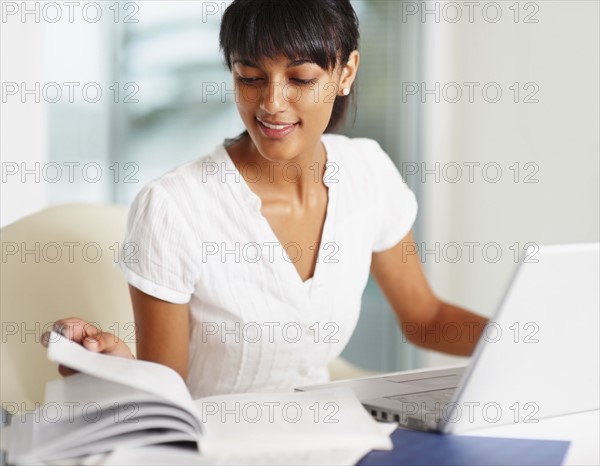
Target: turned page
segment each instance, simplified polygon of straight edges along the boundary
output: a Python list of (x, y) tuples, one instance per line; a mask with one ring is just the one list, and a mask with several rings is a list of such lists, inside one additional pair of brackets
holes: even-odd
[(78, 344), (53, 331), (50, 336), (47, 355), (50, 360), (86, 374), (130, 387), (136, 390), (152, 394), (192, 414), (198, 419), (198, 413), (184, 380), (173, 370), (166, 366), (152, 362), (107, 355), (90, 351)]

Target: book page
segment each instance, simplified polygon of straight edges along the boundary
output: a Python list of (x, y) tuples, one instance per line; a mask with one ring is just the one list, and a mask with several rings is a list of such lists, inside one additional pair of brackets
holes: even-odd
[(49, 342), (48, 355), (49, 359), (81, 372), (46, 384), (45, 404), (26, 416), (17, 415), (13, 418), (11, 428), (13, 442), (9, 445), (8, 454), (11, 461), (42, 461), (69, 457), (75, 454), (90, 454), (127, 446), (141, 446), (159, 442), (178, 441), (197, 442), (201, 431), (201, 425), (194, 405), (184, 382), (176, 372), (165, 366), (144, 361), (133, 360), (92, 352), (54, 332)]
[(233, 444), (238, 451), (248, 455), (267, 453), (300, 452), (311, 450), (343, 449), (349, 445), (359, 448), (390, 450), (392, 446), (388, 429), (382, 429), (360, 403), (352, 391), (346, 387), (304, 392), (254, 393), (242, 394), (220, 395), (195, 400), (205, 430), (200, 440), (200, 450), (203, 455), (222, 455), (230, 452)]
[(45, 395), (45, 409), (51, 415), (58, 408), (61, 421), (65, 419), (70, 422), (75, 417), (83, 416), (95, 423), (100, 421), (98, 414), (110, 411), (109, 421), (116, 422), (130, 423), (142, 416), (148, 414), (150, 409), (154, 413), (159, 411), (169, 416), (178, 418), (198, 432), (200, 428), (199, 420), (186, 410), (150, 393), (83, 373), (79, 373), (65, 378), (54, 380), (46, 384)]
[[(277, 466), (286, 465), (309, 466), (338, 465), (342, 466), (355, 465), (366, 455), (370, 452), (370, 448), (348, 444), (342, 448), (334, 449), (312, 449), (301, 451), (253, 454), (248, 454), (232, 446), (229, 453), (216, 456), (199, 455), (191, 449), (186, 449), (169, 445), (156, 445), (145, 447), (118, 450), (113, 452), (100, 455), (94, 455), (69, 464), (73, 466), (89, 465), (94, 466), (154, 465), (158, 466), (171, 465), (226, 465), (237, 466), (242, 465), (251, 466)], [(62, 461), (61, 466), (66, 465)]]
[(110, 437), (94, 442), (76, 443), (69, 446), (47, 445), (39, 445), (33, 441), (37, 439), (36, 431), (39, 426), (33, 419), (34, 414), (28, 413), (24, 416), (30, 419), (24, 419), (12, 424), (8, 432), (8, 439), (7, 462), (21, 464), (39, 464), (84, 455), (93, 455), (114, 450), (118, 451), (124, 449), (140, 447), (160, 443), (170, 442), (189, 441), (189, 434), (176, 431), (160, 431), (156, 429), (149, 429), (123, 433), (119, 434), (118, 437)]
[(166, 366), (152, 362), (107, 355), (90, 351), (82, 346), (55, 332), (51, 332), (49, 340), (47, 356), (50, 360), (86, 374), (121, 384), (142, 391), (153, 394), (197, 416), (197, 412), (185, 383), (177, 372)]

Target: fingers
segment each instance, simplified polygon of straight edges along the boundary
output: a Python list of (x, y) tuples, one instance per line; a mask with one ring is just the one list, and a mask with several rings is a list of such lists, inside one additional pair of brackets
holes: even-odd
[(98, 328), (92, 324), (82, 319), (74, 317), (62, 319), (55, 322), (53, 328), (54, 331), (63, 335), (71, 340), (81, 344), (87, 337), (95, 335), (101, 331)]
[(118, 346), (118, 339), (113, 333), (107, 332), (98, 331), (96, 332), (89, 332), (87, 337), (83, 341), (83, 346), (90, 350), (95, 352), (99, 352), (112, 353)]
[[(67, 367), (62, 365), (58, 365), (58, 371), (61, 376), (66, 377), (78, 373), (78, 372)], [(47, 348), (49, 343), (50, 339), (51, 332), (47, 331), (42, 334), (41, 338), (41, 342), (43, 346)]]
[[(53, 331), (59, 333), (73, 341), (80, 344), (88, 350), (127, 358), (135, 359), (128, 346), (115, 335), (109, 332), (104, 332), (92, 324), (80, 318), (71, 317), (56, 321), (53, 326)], [(66, 377), (79, 372), (59, 364), (58, 371), (61, 376)], [(41, 342), (43, 346), (47, 348), (50, 340), (51, 332), (44, 332), (41, 337)]]
[(61, 365), (59, 365), (58, 370), (59, 374), (64, 377), (67, 377), (75, 374), (79, 372), (77, 371), (75, 371), (65, 366)]
[[(104, 353), (122, 357), (133, 358), (133, 356), (127, 345), (115, 335), (110, 332), (104, 332), (96, 326), (82, 319), (74, 317), (70, 317), (56, 321), (53, 329), (70, 339), (80, 344), (90, 351)], [(47, 337), (46, 344), (42, 338), (42, 344), (47, 347)]]
[[(102, 332), (99, 328), (88, 322), (82, 319), (74, 317), (57, 320), (53, 326), (53, 331), (57, 332), (75, 342), (80, 344), (90, 351), (135, 359), (128, 346), (115, 335), (109, 332)], [(64, 377), (70, 376), (79, 372), (60, 364), (58, 370), (59, 374)], [(41, 342), (43, 346), (47, 348), (50, 341), (51, 332), (44, 332), (41, 337)]]
[(84, 339), (83, 346), (92, 351), (104, 353), (122, 357), (133, 358), (133, 356), (127, 345), (121, 340), (113, 334), (109, 332), (99, 332), (96, 334), (88, 338)]
[[(52, 332), (50, 331), (45, 331), (41, 336), (41, 337), (40, 341), (43, 347), (48, 348), (48, 344), (52, 341)], [(53, 329), (53, 331), (57, 331), (55, 330)]]
[(50, 337), (50, 332), (48, 331), (46, 332), (44, 332), (41, 336), (41, 343), (46, 349), (48, 346), (48, 345)]

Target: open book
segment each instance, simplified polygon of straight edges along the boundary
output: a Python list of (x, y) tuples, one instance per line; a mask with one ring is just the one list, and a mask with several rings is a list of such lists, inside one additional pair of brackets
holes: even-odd
[(193, 448), (201, 455), (218, 455), (234, 448), (247, 454), (255, 454), (341, 448), (350, 445), (372, 449), (391, 450), (390, 428), (382, 428), (365, 410), (349, 389), (337, 389), (308, 392), (251, 393), (213, 396), (193, 401), (182, 378), (173, 370), (161, 364), (94, 353), (58, 334), (52, 332), (48, 348), (48, 359), (77, 370), (79, 374), (50, 382), (46, 386), (45, 403), (33, 411), (13, 416), (8, 436), (7, 462), (13, 464), (55, 461), (121, 449), (172, 443)]

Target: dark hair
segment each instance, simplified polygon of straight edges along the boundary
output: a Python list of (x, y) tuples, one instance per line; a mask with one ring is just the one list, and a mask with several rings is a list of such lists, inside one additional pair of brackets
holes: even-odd
[[(340, 63), (346, 63), (352, 51), (358, 49), (359, 33), (359, 20), (349, 0), (234, 0), (223, 14), (219, 38), (220, 48), (224, 55), (226, 66), (232, 72), (232, 57), (236, 55), (244, 59), (259, 61), (264, 58), (274, 59), (280, 52), (290, 60), (302, 58), (308, 59), (330, 72)], [(354, 104), (354, 114), (356, 114), (356, 86), (353, 85), (349, 96), (336, 96), (331, 117), (325, 132), (330, 132), (335, 129), (344, 121), (351, 97)]]

